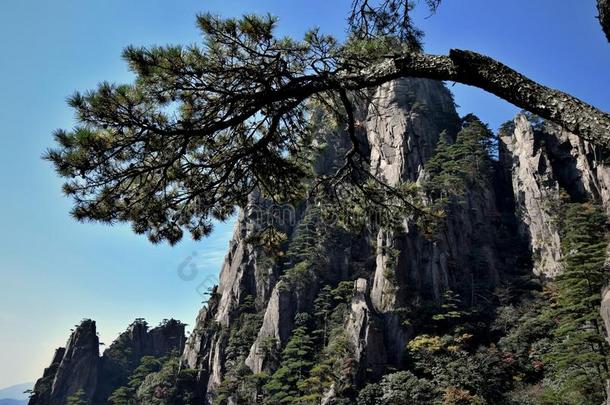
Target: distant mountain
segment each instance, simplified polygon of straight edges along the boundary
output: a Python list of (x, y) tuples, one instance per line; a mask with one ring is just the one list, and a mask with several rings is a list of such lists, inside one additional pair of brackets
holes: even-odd
[[(19, 400), (22, 402), (13, 402), (16, 404), (27, 403), (28, 395), (23, 392), (33, 388), (34, 384), (32, 383), (21, 383), (23, 384), (18, 384), (1, 389), (0, 390), (0, 405), (6, 405), (14, 403), (12, 402), (4, 402), (6, 401), (15, 400)], [(24, 402), (20, 400), (27, 400)]]
[(16, 400), (18, 399), (0, 399), (0, 405), (25, 405), (29, 402), (28, 401), (27, 399)]

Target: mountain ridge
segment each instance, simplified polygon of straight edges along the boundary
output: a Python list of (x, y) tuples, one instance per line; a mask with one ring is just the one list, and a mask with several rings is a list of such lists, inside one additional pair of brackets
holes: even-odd
[(21, 384), (16, 384), (0, 389), (0, 399), (5, 400), (25, 400), (28, 398), (28, 394), (24, 392), (34, 387), (34, 383), (19, 383)]
[[(277, 208), (257, 192), (251, 194), (238, 219), (220, 275), (220, 282), (197, 317), (193, 332), (181, 346), (180, 358), (139, 365), (149, 372), (138, 375), (136, 362), (147, 356), (137, 355), (119, 380), (140, 384), (120, 391), (97, 390), (85, 382), (57, 388), (61, 401), (83, 389), (87, 400), (102, 402), (112, 398), (112, 403), (257, 403), (392, 403), (419, 398), (416, 403), (467, 400), (471, 403), (525, 403), (544, 383), (547, 352), (545, 336), (554, 331), (544, 312), (554, 297), (547, 287), (565, 270), (567, 235), (557, 214), (570, 204), (584, 204), (573, 208), (592, 211), (595, 203), (607, 214), (610, 207), (610, 168), (606, 164), (604, 152), (569, 133), (521, 113), (496, 136), (474, 116), (458, 117), (451, 94), (442, 83), (423, 79), (400, 79), (381, 86), (373, 92), (370, 104), (362, 103), (357, 110), (364, 127), (357, 135), (370, 157), (370, 175), (393, 186), (405, 183), (417, 184), (424, 208), (443, 213), (431, 228), (406, 211), (384, 222), (371, 223), (357, 231), (342, 225), (341, 219), (329, 221), (323, 206), (304, 201), (291, 208), (291, 221), (279, 224), (270, 212)], [(349, 145), (344, 129), (325, 125), (316, 134), (321, 153), (311, 159), (317, 174), (334, 173)], [(61, 377), (66, 353), (84, 330), (94, 342), (90, 321), (78, 328), (45, 374)], [(521, 324), (537, 324), (536, 334), (523, 349)], [(101, 368), (92, 366), (79, 373), (79, 381), (96, 380)], [(266, 246), (254, 242), (271, 229), (279, 243)], [(128, 340), (136, 350), (142, 332), (132, 327)], [(30, 404), (60, 404), (52, 397)], [(106, 372), (108, 380), (121, 368), (115, 367)], [(81, 350), (77, 363), (90, 356)], [(170, 385), (167, 375), (176, 375)]]

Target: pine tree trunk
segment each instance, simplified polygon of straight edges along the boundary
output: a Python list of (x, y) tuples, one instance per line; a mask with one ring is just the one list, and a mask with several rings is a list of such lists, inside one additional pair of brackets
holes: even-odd
[[(395, 55), (360, 72), (341, 75), (336, 79), (344, 89), (359, 89), (375, 86), (400, 77), (416, 77), (447, 81), (452, 81), (480, 88), (493, 94), (517, 106), (558, 124), (567, 130), (597, 145), (610, 148), (610, 115), (566, 93), (539, 84), (507, 66), (489, 57), (471, 51), (452, 49), (448, 55), (433, 55), (409, 52)], [(311, 89), (298, 89), (315, 93), (333, 88), (327, 83), (310, 83)]]

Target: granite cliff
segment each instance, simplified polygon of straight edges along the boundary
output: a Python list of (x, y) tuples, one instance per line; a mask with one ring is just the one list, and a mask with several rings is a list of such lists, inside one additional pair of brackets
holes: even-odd
[[(441, 396), (446, 403), (526, 403), (506, 399), (509, 391), (516, 399), (542, 384), (542, 367), (531, 350), (527, 385), (514, 377), (498, 376), (499, 383), (470, 381), (438, 388), (444, 379), (461, 377), (434, 375), (434, 385), (406, 371), (420, 360), (421, 349), (444, 351), (466, 363), (480, 355), (516, 368), (509, 338), (528, 316), (518, 311), (520, 296), (541, 296), (547, 284), (564, 271), (565, 244), (560, 215), (562, 204), (589, 202), (600, 205), (610, 214), (610, 169), (605, 163), (608, 155), (574, 135), (523, 113), (504, 126), (496, 137), (474, 116), (458, 117), (451, 94), (441, 82), (421, 79), (401, 79), (378, 87), (360, 107), (362, 149), (368, 152), (370, 174), (390, 185), (416, 183), (423, 206), (442, 210), (431, 231), (410, 212), (392, 219), (393, 226), (377, 222), (356, 232), (328, 219), (317, 204), (302, 202), (294, 207), (276, 207), (255, 192), (240, 213), (220, 274), (220, 282), (198, 315), (191, 335), (184, 341), (184, 325), (172, 322), (151, 330), (142, 322), (135, 322), (100, 357), (94, 321), (85, 321), (73, 332), (65, 349), (59, 349), (35, 389), (31, 404), (64, 404), (67, 398), (81, 388), (91, 403), (103, 403), (117, 387), (125, 383), (144, 356), (162, 356), (175, 349), (182, 351), (178, 373), (187, 370), (193, 376), (194, 386), (188, 403), (336, 403), (395, 403), (396, 399), (382, 399), (398, 378), (420, 388), (406, 397), (425, 403)], [(313, 164), (318, 175), (333, 172), (349, 146), (343, 129), (324, 128), (316, 137), (321, 149)], [(270, 249), (257, 242), (272, 224), (282, 242)], [(602, 308), (603, 319), (609, 324), (610, 293), (605, 292)], [(155, 403), (183, 403), (159, 393)], [(454, 337), (434, 340), (440, 330), (454, 332)], [(500, 326), (506, 312), (514, 317), (511, 325)], [(472, 338), (487, 349), (466, 348)], [(472, 402), (449, 402), (453, 397)], [(473, 337), (475, 330), (486, 337)]]
[[(260, 209), (264, 202), (255, 197), (242, 213), (221, 273), (221, 282), (209, 303), (201, 312), (183, 355), (184, 363), (198, 372), (201, 402), (254, 403), (261, 398), (226, 394), (226, 385), (236, 389), (236, 375), (272, 373), (278, 368), (273, 359), (289, 341), (299, 313), (319, 314), (316, 302), (324, 290), (349, 282), (350, 290), (339, 322), (347, 349), (342, 363), (346, 368), (343, 381), (335, 378), (320, 396), (320, 403), (340, 403), (340, 396), (350, 398), (350, 390), (380, 377), (390, 369), (399, 369), (405, 365), (407, 344), (414, 335), (414, 326), (405, 320), (405, 312), (416, 311), (421, 302), (443, 303), (447, 292), (456, 292), (473, 306), (488, 293), (524, 274), (533, 274), (544, 284), (562, 272), (561, 234), (555, 216), (563, 192), (573, 201), (593, 200), (609, 208), (609, 173), (601, 151), (572, 134), (521, 113), (512, 122), (506, 124), (498, 138), (490, 175), (477, 185), (466, 189), (460, 203), (449, 207), (439, 234), (432, 238), (426, 235), (406, 216), (401, 230), (379, 228), (367, 234), (342, 236), (340, 243), (318, 246), (325, 260), (315, 264), (319, 267), (295, 283), (285, 265), (275, 263), (247, 242), (250, 235), (263, 227), (250, 213)], [(443, 136), (449, 144), (455, 142), (460, 126), (451, 95), (440, 82), (417, 79), (404, 79), (386, 84), (376, 90), (366, 116), (366, 138), (372, 174), (391, 184), (408, 181), (423, 184), (429, 176), (425, 167)], [(255, 303), (248, 311), (259, 314), (241, 356), (227, 356), (233, 329), (243, 327), (242, 307), (246, 299)], [(311, 207), (305, 207), (297, 217), (295, 225), (287, 230), (289, 241), (298, 240), (299, 228)], [(340, 232), (332, 227), (319, 232)], [(335, 154), (322, 160), (332, 160)]]

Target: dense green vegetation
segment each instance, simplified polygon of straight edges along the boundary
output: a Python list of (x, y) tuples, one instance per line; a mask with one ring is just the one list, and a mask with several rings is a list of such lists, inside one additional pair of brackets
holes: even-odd
[[(552, 282), (540, 280), (530, 274), (530, 262), (521, 263), (494, 291), (481, 290), (478, 301), (462, 298), (458, 292), (446, 291), (441, 302), (425, 301), (404, 309), (403, 324), (412, 328), (413, 336), (408, 345), (408, 357), (400, 369), (390, 369), (377, 381), (366, 378), (369, 383), (362, 387), (355, 386), (353, 351), (345, 336), (343, 328), (347, 309), (353, 293), (353, 281), (333, 284), (316, 271), (324, 265), (325, 237), (320, 237), (314, 221), (317, 210), (306, 211), (303, 222), (288, 245), (283, 280), (289, 290), (319, 285), (312, 313), (297, 313), (292, 335), (278, 353), (276, 341), (270, 342), (269, 371), (254, 375), (241, 362), (231, 384), (224, 383), (215, 401), (223, 405), (231, 395), (243, 403), (318, 404), (327, 391), (333, 389), (339, 403), (380, 404), (566, 404), (599, 404), (603, 399), (604, 381), (608, 374), (608, 349), (598, 311), (601, 291), (609, 276), (605, 261), (607, 223), (605, 213), (591, 202), (572, 202), (566, 197), (559, 201), (557, 221), (562, 233), (564, 268), (562, 275)], [(487, 127), (473, 116), (464, 118), (462, 129), (455, 140), (441, 136), (437, 152), (426, 167), (429, 175), (422, 186), (427, 196), (449, 215), (463, 203), (471, 190), (484, 190), (496, 171), (494, 146), (496, 141)], [(245, 333), (250, 337), (243, 344), (244, 351), (254, 338), (256, 328), (249, 328), (247, 319), (260, 320), (255, 310), (242, 312), (239, 330), (229, 332), (233, 339)], [(515, 236), (506, 235), (507, 248), (518, 250)]]
[(549, 377), (553, 383), (546, 394), (547, 403), (601, 403), (604, 399), (603, 395), (605, 380), (608, 376), (608, 346), (604, 339), (603, 322), (599, 313), (600, 293), (608, 281), (610, 275), (608, 269), (605, 265), (608, 240), (606, 235), (607, 229), (607, 221), (605, 213), (597, 207), (588, 203), (581, 204), (566, 204), (563, 222), (563, 241), (562, 246), (565, 259), (565, 271), (557, 277), (553, 300), (554, 306), (550, 312), (557, 325), (553, 332), (555, 339), (546, 359), (550, 364)]
[(507, 289), (499, 289), (494, 293), (496, 305), (493, 315), (479, 308), (465, 307), (453, 298), (438, 307), (440, 313), (430, 318), (443, 323), (423, 322), (432, 325), (430, 332), (418, 334), (409, 344), (410, 360), (408, 370), (387, 374), (380, 382), (368, 385), (360, 391), (358, 399), (359, 404), (386, 404), (399, 403), (410, 397), (406, 403), (419, 404), (439, 403), (446, 404), (600, 404), (604, 399), (604, 381), (608, 374), (608, 347), (605, 341), (599, 310), (601, 291), (610, 275), (604, 264), (607, 243), (605, 214), (600, 208), (590, 203), (566, 203), (562, 208), (565, 213), (562, 219), (563, 247), (565, 257), (564, 272), (554, 282), (535, 288), (537, 282), (522, 285), (530, 285), (530, 289), (518, 290), (512, 282)]
[[(259, 403), (268, 404), (285, 403), (316, 404), (333, 383), (351, 389), (351, 377), (349, 365), (349, 348), (342, 332), (342, 327), (346, 309), (352, 293), (353, 283), (348, 281), (339, 283), (335, 289), (326, 284), (319, 292), (314, 305), (314, 314), (298, 313), (295, 318), (295, 327), (289, 340), (280, 352), (276, 351), (277, 342), (272, 340), (268, 341), (267, 356), (268, 367), (275, 371), (267, 373), (252, 374), (243, 362), (246, 353), (241, 355), (238, 362), (232, 362), (214, 400), (217, 404), (224, 404), (230, 396), (239, 403)], [(232, 336), (239, 330), (248, 333), (250, 322), (242, 320), (240, 327), (232, 328)], [(249, 348), (256, 335), (257, 329), (252, 328), (244, 348)]]
[(88, 405), (89, 403), (87, 399), (86, 394), (83, 389), (80, 389), (71, 396), (67, 398), (67, 402), (65, 403), (68, 405)]
[(114, 405), (153, 404), (192, 404), (196, 390), (195, 383), (195, 371), (190, 369), (183, 369), (180, 364), (180, 356), (176, 353), (167, 357), (157, 358), (146, 356), (141, 359), (140, 364), (129, 377), (127, 385), (121, 387), (114, 391), (108, 399), (109, 403)]
[(426, 171), (429, 177), (423, 184), (423, 188), (427, 196), (438, 203), (446, 204), (448, 201), (464, 195), (467, 190), (481, 190), (486, 186), (492, 170), (492, 164), (491, 157), (494, 152), (495, 139), (493, 134), (486, 125), (473, 115), (469, 115), (463, 118), (463, 127), (455, 140), (448, 139), (448, 135), (442, 134), (433, 155), (426, 164)]
[(302, 402), (306, 393), (305, 377), (312, 367), (314, 350), (313, 340), (306, 325), (308, 318), (307, 314), (299, 314), (296, 320), (296, 326), (289, 341), (288, 341), (281, 354), (281, 365), (273, 374), (263, 388), (266, 393), (264, 401), (265, 404), (287, 403), (295, 403)]
[[(122, 333), (104, 352), (104, 357), (99, 371), (100, 375), (100, 381), (96, 390), (97, 402), (105, 402), (108, 397), (116, 388), (121, 386), (126, 383), (130, 375), (140, 363), (141, 353), (137, 353), (133, 351), (133, 343), (128, 333)], [(128, 327), (136, 329), (147, 330), (149, 325), (144, 319), (138, 318)]]

